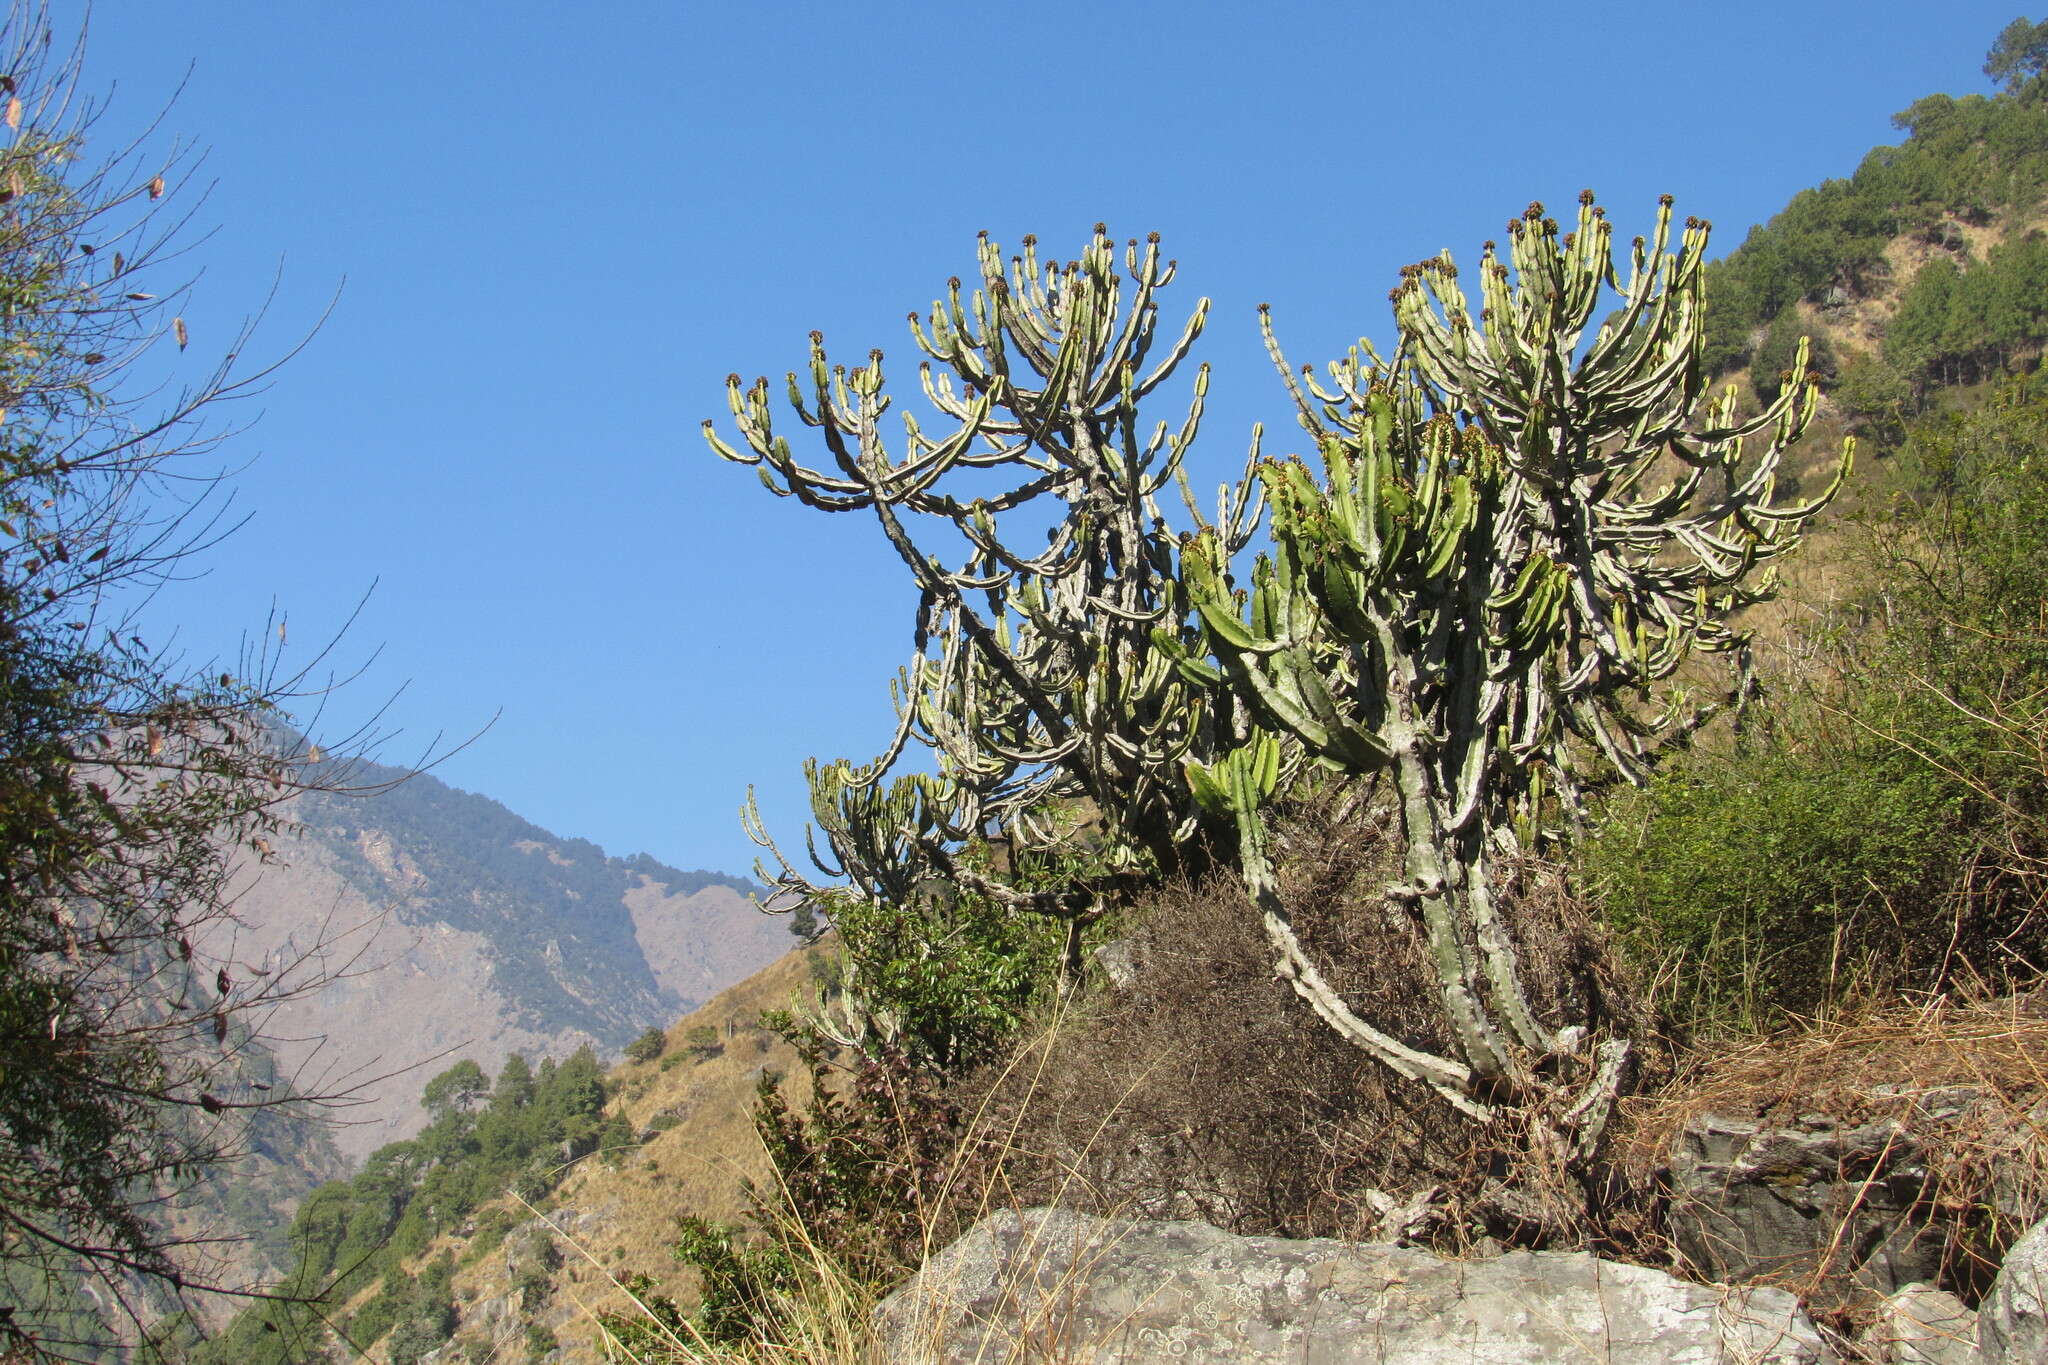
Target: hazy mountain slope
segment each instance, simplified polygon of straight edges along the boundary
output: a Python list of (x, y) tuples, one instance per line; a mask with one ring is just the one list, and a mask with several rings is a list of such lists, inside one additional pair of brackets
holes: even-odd
[[(224, 1116), (220, 1121), (232, 1126), (222, 1142), (237, 1158), (202, 1171), (171, 1200), (148, 1207), (148, 1217), (164, 1237), (185, 1247), (185, 1263), (198, 1282), (231, 1287), (274, 1283), (292, 1258), (288, 1226), (302, 1199), (322, 1183), (346, 1176), (348, 1165), (334, 1145), (330, 1127), (284, 1111), (258, 1109)], [(0, 1309), (32, 1308), (57, 1333), (69, 1339), (71, 1356), (83, 1361), (129, 1360), (139, 1338), (131, 1308), (152, 1324), (181, 1310), (204, 1328), (220, 1329), (242, 1309), (247, 1300), (193, 1292), (180, 1297), (158, 1283), (133, 1275), (120, 1286), (128, 1304), (119, 1304), (100, 1277), (75, 1264), (48, 1286), (31, 1275), (0, 1275)], [(258, 1075), (266, 1069), (261, 1047), (250, 1048), (249, 1071)]]
[[(257, 1110), (247, 1114), (240, 1157), (232, 1164), (207, 1171), (164, 1212), (163, 1223), (180, 1237), (228, 1239), (212, 1245), (207, 1272), (210, 1280), (232, 1286), (274, 1282), (292, 1262), (288, 1225), (301, 1200), (321, 1184), (346, 1176), (349, 1164), (335, 1140), (337, 1130), (288, 1112)], [(242, 1306), (242, 1300), (194, 1294), (183, 1305), (202, 1322), (215, 1328), (225, 1324)]]
[[(656, 1275), (664, 1292), (684, 1292), (688, 1285), (668, 1253), (679, 1212), (730, 1218), (745, 1209), (742, 1183), (768, 1174), (765, 1153), (751, 1123), (753, 1099), (763, 1072), (800, 1070), (793, 1048), (759, 1024), (762, 1011), (788, 1007), (811, 995), (832, 949), (824, 946), (795, 951), (717, 996), (667, 1030), (666, 1055), (620, 1065), (600, 1083), (607, 1137), (552, 1170), (560, 1179), (551, 1190), (527, 1189), (537, 1209), (510, 1192), (489, 1196), (408, 1248), (404, 1259), (378, 1271), (315, 1321), (258, 1305), (196, 1358), (208, 1362), (292, 1362), (357, 1358), (333, 1328), (367, 1347), (369, 1360), (414, 1359), (420, 1342), (403, 1328), (422, 1306), (416, 1296), (429, 1292), (437, 1305), (429, 1317), (455, 1323), (464, 1340), (443, 1358), (515, 1360), (551, 1336), (568, 1348), (565, 1359), (595, 1359), (589, 1309), (626, 1307), (626, 1300), (594, 1263), (629, 1265)], [(461, 1184), (443, 1177), (482, 1158), (482, 1144), (440, 1140), (430, 1128), (418, 1143), (399, 1143), (377, 1154), (353, 1183), (329, 1187), (314, 1199), (327, 1201), (312, 1222), (332, 1240), (361, 1213), (377, 1214), (382, 1186), (364, 1189), (374, 1172), (404, 1170), (418, 1202)], [(485, 1124), (497, 1106), (496, 1094), (477, 1111)], [(346, 1203), (367, 1192), (374, 1208)]]
[[(647, 857), (613, 858), (589, 841), (559, 838), (492, 801), (419, 775), (371, 798), (308, 795), (296, 804), (297, 834), (280, 842), (272, 864), (246, 867), (237, 959), (278, 963), (318, 948), (318, 967), (337, 978), (322, 991), (278, 1008), (264, 1031), (302, 1091), (356, 1090), (335, 1140), (351, 1158), (416, 1131), (423, 1120), (415, 1099), (425, 1077), (466, 1056), (491, 1073), (513, 1051), (562, 1057), (587, 1041), (606, 1055), (789, 950), (787, 920), (761, 915), (744, 898), (745, 881), (719, 873), (679, 871)], [(399, 774), (371, 765), (356, 780), (379, 782)]]

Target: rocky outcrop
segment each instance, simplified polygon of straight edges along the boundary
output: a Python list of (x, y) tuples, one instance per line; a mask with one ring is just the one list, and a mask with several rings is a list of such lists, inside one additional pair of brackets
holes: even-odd
[(1811, 1289), (1833, 1281), (1839, 1288), (1858, 1287), (1880, 1297), (1914, 1282), (1933, 1282), (1940, 1273), (1944, 1248), (1943, 1229), (1930, 1228), (1929, 1179), (1916, 1135), (1894, 1120), (1847, 1127), (1819, 1114), (1785, 1126), (1711, 1114), (1696, 1119), (1679, 1133), (1670, 1164), (1670, 1228), (1678, 1246), (1700, 1278), (1733, 1283), (1760, 1281)]
[[(510, 1360), (527, 1358), (535, 1330), (545, 1335), (585, 1316), (570, 1295), (560, 1295), (564, 1262), (606, 1236), (618, 1213), (615, 1203), (589, 1208), (564, 1207), (532, 1218), (508, 1231), (497, 1249), (467, 1266), (458, 1293), (458, 1334), (435, 1359), (451, 1361), (470, 1359)], [(429, 1365), (429, 1357), (422, 1357), (418, 1365)]]
[(1977, 1321), (1978, 1342), (1985, 1365), (2020, 1365), (2048, 1361), (2048, 1220), (2041, 1221), (2009, 1248), (1992, 1288), (1980, 1308)]
[(1976, 1343), (1976, 1314), (1958, 1298), (1926, 1283), (1908, 1285), (1887, 1297), (1861, 1339), (1868, 1354), (1885, 1365), (1979, 1365), (1980, 1359)]
[(1050, 1359), (1081, 1365), (1262, 1365), (1503, 1365), (1571, 1360), (1601, 1365), (1791, 1365), (1835, 1359), (1790, 1295), (1777, 1289), (1723, 1290), (1685, 1283), (1659, 1271), (1604, 1261), (1583, 1253), (1513, 1253), (1489, 1259), (1460, 1261), (1393, 1245), (1234, 1236), (1200, 1223), (1109, 1221), (1057, 1209), (992, 1215), (929, 1263), (876, 1310), (883, 1358), (904, 1365)]
[(1859, 1316), (1907, 1285), (1945, 1283), (1989, 1271), (1969, 1268), (1982, 1240), (1969, 1221), (1986, 1209), (2009, 1225), (2027, 1226), (2045, 1213), (2037, 1149), (2045, 1115), (2017, 1111), (2005, 1099), (1978, 1086), (1956, 1085), (1897, 1096), (1889, 1114), (1851, 1122), (1821, 1112), (1769, 1123), (1749, 1115), (1700, 1114), (1681, 1126), (1673, 1139), (1664, 1178), (1669, 1192), (1668, 1227), (1690, 1270), (1700, 1279), (1731, 1283), (1769, 1283), (1792, 1289), (1812, 1306), (1852, 1308)]

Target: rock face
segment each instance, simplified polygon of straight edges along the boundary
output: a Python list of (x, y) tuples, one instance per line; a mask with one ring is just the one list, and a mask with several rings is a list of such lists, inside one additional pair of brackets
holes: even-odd
[(1911, 1284), (1886, 1298), (1862, 1341), (1875, 1358), (1890, 1365), (1978, 1365), (1980, 1358), (1976, 1344), (1976, 1314), (1953, 1295), (1927, 1284)]
[(1818, 1115), (1791, 1126), (1768, 1126), (1750, 1119), (1705, 1114), (1679, 1132), (1670, 1163), (1670, 1224), (1677, 1244), (1701, 1278), (1734, 1283), (1762, 1280), (1798, 1287), (1832, 1303), (1857, 1288), (1880, 1297), (1913, 1282), (1933, 1282), (1940, 1273), (1946, 1235), (1929, 1224), (1929, 1180), (1915, 1136), (1895, 1121), (1845, 1127)]
[(1977, 1316), (1978, 1341), (1985, 1365), (2020, 1365), (2048, 1361), (2048, 1219), (2038, 1223), (2008, 1250), (1998, 1275)]
[(1388, 1245), (1236, 1237), (1200, 1223), (1107, 1221), (1056, 1209), (992, 1215), (938, 1256), (876, 1309), (883, 1358), (904, 1365), (1058, 1359), (1071, 1365), (1264, 1365), (1496, 1365), (1564, 1361), (1620, 1365), (1786, 1365), (1834, 1360), (1790, 1295), (1776, 1289), (1718, 1290), (1580, 1253), (1514, 1253), (1488, 1260), (1450, 1261), (1422, 1251)]
[(459, 1320), (462, 1336), (419, 1358), (417, 1365), (480, 1359), (499, 1360), (527, 1359), (530, 1329), (550, 1333), (584, 1314), (568, 1295), (559, 1295), (565, 1259), (577, 1256), (573, 1247), (588, 1247), (603, 1236), (617, 1215), (616, 1206), (608, 1204), (592, 1208), (563, 1207), (530, 1219), (508, 1231), (499, 1247), (464, 1267), (460, 1296)]
[[(1914, 1094), (1890, 1117), (1859, 1123), (1811, 1113), (1789, 1123), (1710, 1113), (1694, 1118), (1675, 1134), (1667, 1168), (1670, 1231), (1697, 1278), (1729, 1283), (1770, 1283), (1793, 1289), (1811, 1306), (1855, 1308), (1859, 1316), (1908, 1284), (1949, 1282), (1957, 1266), (1971, 1261), (1969, 1209), (1983, 1203), (2001, 1218), (2025, 1227), (2046, 1213), (2036, 1155), (2048, 1111), (2017, 1115), (2003, 1098), (1974, 1085), (1956, 1085)], [(1959, 1196), (1933, 1173), (1945, 1162), (1952, 1172), (1959, 1156), (1990, 1177)]]

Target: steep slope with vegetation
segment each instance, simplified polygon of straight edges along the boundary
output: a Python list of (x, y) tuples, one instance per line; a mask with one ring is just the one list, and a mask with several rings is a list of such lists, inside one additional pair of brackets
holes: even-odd
[(1812, 605), (1811, 625), (1777, 642), (1765, 665), (1777, 689), (1767, 732), (1707, 748), (1659, 774), (1647, 790), (1618, 799), (1585, 855), (1585, 870), (1623, 941), (1656, 980), (1663, 1008), (1693, 1030), (1772, 1027), (1791, 1015), (1827, 1014), (1875, 998), (1967, 987), (1973, 977), (2024, 980), (2048, 963), (2042, 818), (2048, 811), (2048, 625), (2048, 401), (2010, 388), (1975, 408), (1918, 419), (1833, 543), (1846, 591)]
[(793, 1050), (760, 1023), (763, 1012), (784, 1009), (823, 982), (824, 950), (798, 952), (717, 996), (667, 1030), (650, 1029), (628, 1048), (628, 1060), (606, 1075), (587, 1047), (560, 1061), (512, 1055), (494, 1080), (472, 1062), (460, 1062), (427, 1082), (419, 1101), (430, 1122), (414, 1139), (380, 1147), (353, 1178), (325, 1184), (304, 1200), (282, 1236), (286, 1295), (318, 1303), (256, 1305), (204, 1346), (181, 1338), (176, 1349), (193, 1361), (290, 1364), (318, 1357), (412, 1360), (454, 1337), (466, 1359), (519, 1359), (532, 1347), (552, 1349), (554, 1331), (588, 1349), (593, 1310), (628, 1305), (592, 1266), (649, 1266), (648, 1291), (678, 1294), (685, 1287), (661, 1254), (676, 1235), (678, 1210), (731, 1218), (749, 1207), (742, 1185), (770, 1171), (748, 1115), (765, 1076), (771, 1083), (798, 1061)]
[(1835, 423), (1859, 431), (1872, 458), (1825, 540), (1825, 574), (1811, 571), (1759, 638), (1762, 669), (1774, 692), (1765, 732), (1711, 746), (1612, 806), (1600, 837), (1584, 850), (1584, 872), (1674, 1020), (1694, 1029), (1756, 1028), (1910, 990), (1954, 989), (1976, 972), (2024, 977), (2046, 965), (2040, 924), (2044, 653), (2048, 400), (2038, 378), (2048, 334), (2048, 26), (2017, 21), (2002, 34), (1986, 68), (2007, 86), (1996, 97), (1931, 95), (1897, 116), (1906, 142), (1873, 150), (1853, 177), (1804, 192), (1711, 272), (1708, 360), (1773, 392), (1799, 333), (1812, 333)]
[(1776, 394), (1802, 334), (1817, 339), (1812, 359), (1849, 415), (1897, 439), (1896, 417), (1926, 407), (1937, 391), (2034, 369), (2048, 332), (2048, 87), (2043, 87), (2039, 30), (2022, 20), (2002, 35), (1990, 65), (2006, 88), (1996, 96), (1931, 94), (1894, 117), (1906, 140), (1872, 149), (1852, 175), (1803, 192), (1708, 272), (1709, 322), (1703, 360), (1719, 375), (1745, 371), (1759, 394)]
[[(361, 1290), (376, 1286), (340, 1327), (343, 1339), (367, 1346), (397, 1327), (406, 1343), (431, 1336), (434, 1345), (447, 1334), (435, 1332), (447, 1308), (447, 1268), (433, 1261), (409, 1271), (404, 1266), (440, 1234), (464, 1224), (481, 1204), (512, 1188), (531, 1200), (545, 1197), (565, 1164), (630, 1139), (630, 1132), (606, 1116), (603, 1071), (587, 1047), (560, 1062), (544, 1058), (538, 1068), (514, 1053), (493, 1082), (473, 1063), (460, 1063), (429, 1082), (420, 1100), (431, 1120), (415, 1139), (379, 1148), (352, 1179), (322, 1186), (301, 1203), (291, 1225), (292, 1270), (281, 1291), (296, 1298), (323, 1296), (345, 1305)], [(219, 1360), (304, 1360), (324, 1333), (324, 1310), (282, 1303), (239, 1322), (208, 1349)]]

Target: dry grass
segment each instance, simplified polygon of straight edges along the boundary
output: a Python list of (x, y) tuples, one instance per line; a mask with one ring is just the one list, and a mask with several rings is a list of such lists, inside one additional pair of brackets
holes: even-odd
[(1917, 1006), (1874, 1012), (1858, 1019), (1817, 1023), (1804, 1032), (1721, 1042), (1687, 1062), (1674, 1082), (1660, 1093), (1624, 1101), (1630, 1154), (1640, 1157), (1664, 1150), (1683, 1125), (1704, 1113), (1741, 1113), (1768, 1120), (1819, 1111), (1850, 1124), (1910, 1115), (1930, 1096), (1960, 1087), (1977, 1088), (2019, 1114), (2048, 1099), (2048, 996), (2038, 992), (1988, 1001), (1958, 1002), (1944, 995)]
[[(1053, 1204), (1119, 1217), (1195, 1216), (1240, 1232), (1368, 1237), (1382, 1233), (1380, 1210), (1362, 1192), (1500, 1164), (1457, 1119), (1386, 1086), (1374, 1067), (1327, 1032), (1272, 978), (1262, 941), (1235, 897), (1213, 889), (1169, 896), (1131, 944), (1146, 969), (1134, 986), (1056, 1016), (965, 1100), (967, 1134), (938, 1193), (920, 1211), (930, 1255), (990, 1210)], [(1988, 1097), (1924, 1153), (1945, 1198), (1966, 1209), (1985, 1205), (1995, 1182), (2003, 1197), (2048, 1207), (2048, 1145), (2035, 1125), (2048, 1097), (2048, 1005), (2025, 1000), (1960, 1004), (1944, 1000), (1777, 1036), (1721, 1043), (1658, 1092), (1626, 1101), (1617, 1155), (1639, 1170), (1659, 1165), (1685, 1123), (1708, 1111), (1784, 1121), (1821, 1109), (1845, 1124), (1923, 1117), (1960, 1089)], [(575, 1265), (554, 1276), (554, 1310), (575, 1315), (556, 1329), (571, 1359), (654, 1365), (881, 1365), (872, 1317), (877, 1292), (792, 1221), (768, 1228), (800, 1268), (794, 1287), (769, 1306), (774, 1340), (729, 1347), (700, 1339), (687, 1324), (656, 1315), (621, 1279), (666, 1265), (674, 1212), (699, 1211), (694, 1195), (629, 1163), (622, 1171), (590, 1170), (565, 1186), (562, 1204), (619, 1203), (620, 1214), (596, 1236), (561, 1235)], [(1322, 935), (1345, 933), (1338, 896), (1380, 875), (1374, 853), (1350, 826), (1294, 831), (1301, 880), (1289, 889)], [(1549, 1003), (1583, 1009), (1598, 982), (1596, 943), (1533, 955)], [(740, 1172), (770, 1173), (746, 1117), (748, 1056), (718, 1068), (718, 1103), (748, 1151), (720, 1161), (736, 1198)], [(661, 1171), (706, 1159), (682, 1125), (643, 1148)], [(1398, 942), (1376, 963), (1346, 965), (1345, 990), (1365, 990), (1376, 974), (1409, 969)], [(1568, 923), (1577, 912), (1542, 885), (1530, 887), (1529, 915)], [(654, 1343), (629, 1347), (604, 1325), (607, 1313), (648, 1321)], [(627, 1107), (638, 1122), (673, 1101), (668, 1085), (652, 1083)], [(791, 963), (774, 985), (783, 1000), (803, 982)], [(681, 1271), (651, 1291), (688, 1301)], [(492, 1360), (525, 1359), (515, 1340)]]
[[(1079, 1211), (1147, 1218), (1194, 1218), (1238, 1234), (1351, 1239), (1386, 1236), (1402, 1230), (1389, 1213), (1434, 1186), (1439, 1195), (1434, 1222), (1455, 1244), (1484, 1185), (1513, 1170), (1497, 1138), (1421, 1088), (1406, 1085), (1327, 1027), (1274, 973), (1272, 950), (1237, 884), (1221, 880), (1162, 893), (1131, 928), (1121, 950), (1136, 970), (1127, 986), (1103, 992), (1034, 1045), (1055, 1063), (970, 1085), (977, 1103), (1012, 1124), (1012, 1145), (1003, 1155), (1003, 1177), (1020, 1205), (1064, 1204)], [(1379, 895), (1395, 871), (1387, 817), (1366, 795), (1297, 814), (1282, 833), (1285, 894), (1303, 938), (1339, 991), (1371, 1011), (1372, 1022), (1418, 1047), (1450, 1050), (1421, 928), (1412, 915)], [(1525, 978), (1537, 1011), (1557, 1021), (1628, 1021), (1632, 1012), (1583, 907), (1566, 895), (1552, 869), (1535, 867), (1516, 885), (1508, 918), (1518, 926)]]
[[(604, 1282), (606, 1295), (576, 1298), (582, 1325), (606, 1362), (637, 1365), (886, 1365), (873, 1314), (880, 1294), (869, 1278), (835, 1257), (800, 1219), (784, 1215), (771, 1217), (762, 1231), (786, 1253), (796, 1269), (795, 1288), (774, 1293), (767, 1304), (765, 1338), (736, 1345), (709, 1341), (688, 1321), (676, 1322), (611, 1274), (599, 1256), (579, 1244), (575, 1249)], [(1057, 1011), (1039, 1033), (1015, 1051), (964, 1126), (966, 1130), (935, 1190), (923, 1193), (917, 1211), (924, 1238), (916, 1260), (927, 1262), (970, 1225), (998, 1209), (1021, 1207), (1026, 1194), (1008, 1179), (1008, 1158), (1020, 1152), (1021, 1116), (1030, 1112), (1036, 1095), (1048, 1085), (1070, 1021)], [(1045, 1197), (1056, 1203), (1078, 1203), (1083, 1171), (1071, 1166)], [(629, 1345), (608, 1322), (608, 1313), (644, 1324), (654, 1344)], [(1019, 1096), (1019, 1112), (1000, 1112), (986, 1101), (997, 1092)], [(1022, 1365), (1023, 1356), (991, 1357), (987, 1365)], [(779, 1206), (786, 1210), (794, 1202), (785, 1188)]]
[[(859, 1280), (819, 1247), (800, 1223), (787, 1222), (774, 1228), (774, 1236), (793, 1253), (801, 1283), (795, 1292), (779, 1295), (769, 1304), (774, 1339), (734, 1346), (709, 1341), (686, 1319), (676, 1322), (610, 1273), (585, 1247), (574, 1248), (597, 1272), (609, 1292), (603, 1299), (575, 1297), (580, 1324), (588, 1329), (590, 1342), (605, 1361), (643, 1365), (868, 1365), (880, 1365), (872, 1324), (873, 1296)], [(645, 1324), (655, 1343), (629, 1346), (611, 1326), (612, 1315)]]
[[(654, 1279), (654, 1292), (680, 1298), (694, 1293), (694, 1276), (674, 1261), (675, 1220), (679, 1213), (729, 1221), (747, 1211), (745, 1184), (768, 1178), (772, 1172), (752, 1123), (753, 1094), (764, 1069), (794, 1076), (802, 1072), (793, 1048), (758, 1025), (762, 1011), (786, 1007), (812, 983), (806, 954), (798, 951), (713, 999), (668, 1029), (670, 1057), (684, 1051), (690, 1029), (707, 1024), (717, 1029), (723, 1050), (709, 1058), (672, 1065), (666, 1072), (656, 1063), (626, 1064), (614, 1076), (625, 1088), (614, 1108), (640, 1129), (666, 1111), (679, 1113), (679, 1121), (625, 1156), (614, 1168), (592, 1159), (562, 1182), (553, 1202), (556, 1206), (608, 1208), (603, 1236), (589, 1245), (578, 1270), (559, 1279), (566, 1294), (588, 1297), (592, 1312), (631, 1306), (606, 1268), (628, 1268)], [(560, 1335), (569, 1346), (588, 1346), (589, 1315), (580, 1311)]]

